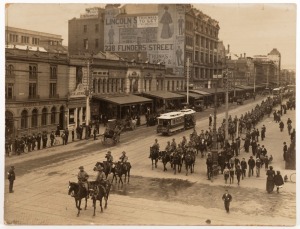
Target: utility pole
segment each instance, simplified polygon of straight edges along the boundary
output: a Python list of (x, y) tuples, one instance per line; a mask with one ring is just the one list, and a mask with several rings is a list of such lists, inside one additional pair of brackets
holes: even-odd
[(186, 66), (187, 71), (186, 75), (187, 73), (187, 106), (189, 103), (189, 61), (190, 61), (188, 56)]
[(255, 94), (256, 86), (256, 67), (254, 67), (254, 86), (253, 91)]
[(87, 62), (87, 80), (86, 97), (86, 126), (90, 125), (89, 124), (90, 118), (90, 59), (88, 59)]
[(227, 67), (225, 76), (226, 78), (226, 86), (225, 84), (226, 90), (226, 96), (225, 100), (226, 99), (225, 103), (226, 103), (225, 121), (225, 140), (228, 140), (228, 97), (229, 81), (228, 73), (228, 69)]

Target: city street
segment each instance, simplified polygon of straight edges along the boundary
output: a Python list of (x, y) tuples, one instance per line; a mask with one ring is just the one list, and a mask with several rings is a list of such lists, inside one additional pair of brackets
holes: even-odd
[[(164, 149), (168, 141), (175, 137), (177, 144), (184, 135), (188, 138), (192, 130), (188, 130), (172, 136), (161, 136), (156, 134), (156, 126), (152, 127), (142, 126), (133, 131), (122, 133), (120, 143), (115, 146), (102, 146), (100, 136), (97, 141), (91, 140), (76, 141), (65, 146), (59, 146), (29, 153), (19, 156), (7, 157), (5, 163), (6, 173), (11, 165), (15, 165), (16, 179), (14, 186), (14, 193), (8, 193), (8, 181), (5, 179), (4, 206), (4, 219), (6, 224), (29, 225), (208, 225), (207, 220), (211, 221), (210, 225), (251, 225), (290, 226), (296, 224), (296, 183), (286, 182), (278, 194), (276, 191), (269, 195), (266, 191), (266, 177), (265, 170), (261, 169), (261, 177), (246, 177), (238, 187), (235, 179), (234, 184), (226, 185), (222, 175), (218, 175), (213, 182), (206, 179), (206, 160), (198, 155), (195, 166), (195, 173), (186, 176), (184, 166), (181, 173), (174, 175), (168, 163), (168, 171), (164, 172), (162, 162), (158, 161), (158, 168), (152, 170), (149, 155), (149, 148), (157, 137), (161, 149)], [(108, 208), (104, 209), (104, 213), (100, 213), (99, 202), (97, 202), (96, 216), (93, 217), (92, 203), (89, 198), (87, 210), (82, 210), (80, 216), (76, 218), (77, 210), (72, 197), (67, 195), (69, 181), (77, 181), (78, 166), (83, 165), (91, 180), (95, 179), (97, 173), (92, 170), (97, 161), (104, 161), (105, 154), (109, 149), (112, 153), (115, 162), (120, 157), (122, 150), (126, 151), (132, 166), (131, 172), (130, 183), (119, 187), (114, 183), (108, 202)], [(258, 130), (264, 123), (267, 129), (265, 141), (259, 141), (274, 158), (271, 164), (275, 171), (279, 170), (283, 176), (296, 172), (293, 170), (285, 170), (285, 163), (283, 159), (283, 142), (291, 143), (287, 129), (280, 133), (278, 124), (273, 121), (272, 114), (257, 125)], [(261, 98), (241, 106), (232, 106), (229, 115), (238, 117), (251, 109), (262, 100)], [(208, 129), (208, 115), (214, 113), (211, 107), (205, 112), (199, 113), (196, 128), (197, 132)], [(222, 199), (226, 188), (233, 197), (230, 209), (230, 215), (226, 213)], [(289, 111), (282, 118), (284, 124), (289, 117), (295, 127), (296, 119), (295, 110)], [(223, 107), (217, 117), (217, 128), (225, 115)], [(245, 153), (242, 148), (239, 158), (245, 157), (247, 162), (251, 153)]]

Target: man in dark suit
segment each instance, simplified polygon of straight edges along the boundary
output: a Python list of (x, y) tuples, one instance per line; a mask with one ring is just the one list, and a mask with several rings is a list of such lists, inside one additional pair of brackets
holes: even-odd
[(228, 190), (225, 190), (225, 194), (223, 194), (222, 199), (224, 201), (224, 205), (227, 213), (229, 213), (229, 208), (231, 200), (232, 202), (232, 197), (228, 192)]

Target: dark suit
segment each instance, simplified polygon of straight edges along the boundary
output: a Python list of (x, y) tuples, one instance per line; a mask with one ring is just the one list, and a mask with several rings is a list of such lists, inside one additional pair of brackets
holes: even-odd
[(232, 196), (229, 194), (225, 194), (227, 193), (223, 194), (222, 199), (224, 201), (224, 205), (227, 212), (229, 212), (229, 207), (230, 203), (232, 200)]

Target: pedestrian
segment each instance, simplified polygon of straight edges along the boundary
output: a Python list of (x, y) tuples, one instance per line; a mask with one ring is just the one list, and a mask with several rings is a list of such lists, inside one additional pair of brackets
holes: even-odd
[(236, 173), (238, 185), (240, 184), (240, 180), (242, 173), (242, 169), (241, 171), (240, 165), (237, 165), (235, 173)]
[(259, 137), (260, 133), (258, 129), (256, 129), (256, 141), (258, 142), (259, 141)]
[(257, 146), (257, 144), (255, 140), (252, 140), (251, 144), (252, 150), (253, 157), (254, 156), (256, 156)]
[(233, 184), (234, 182), (234, 177), (235, 171), (233, 166), (229, 169), (230, 173), (230, 184)]
[(68, 128), (66, 128), (65, 133), (65, 145), (67, 145), (69, 136), (69, 132)]
[(55, 136), (54, 135), (54, 131), (52, 131), (50, 135), (50, 137), (51, 147), (52, 147), (54, 142)]
[(72, 135), (72, 141), (74, 141), (75, 133), (74, 134), (74, 130), (73, 128), (71, 133)]
[(15, 170), (14, 166), (11, 166), (11, 167), (8, 173), (9, 187), (9, 193), (13, 193), (14, 192), (13, 190), (13, 186), (15, 178), (15, 175), (14, 168)]
[(268, 155), (266, 155), (264, 159), (265, 169), (266, 171), (268, 169), (269, 161)]
[(267, 176), (266, 191), (269, 193), (273, 192), (274, 186), (274, 181), (275, 171), (274, 171), (272, 166), (270, 166), (269, 169), (266, 174)]
[(209, 128), (212, 124), (212, 114), (210, 114), (209, 119)]
[(264, 124), (261, 130), (261, 140), (263, 141), (265, 137), (266, 129), (266, 128)]
[(279, 193), (279, 189), (282, 188), (283, 184), (284, 186), (284, 182), (282, 177), (279, 170), (278, 172), (277, 170), (277, 173), (274, 177), (274, 184), (276, 185), (277, 189), (277, 193)]
[(285, 162), (287, 159), (288, 154), (287, 156), (287, 154), (288, 148), (286, 144), (286, 142), (282, 143), (284, 144), (283, 149), (283, 158)]
[(97, 132), (96, 126), (95, 128), (94, 126), (93, 134), (94, 140), (96, 140)]
[(61, 139), (62, 137), (63, 145), (67, 144), (65, 143), (66, 141), (66, 137), (65, 132), (62, 132)]
[(232, 202), (232, 197), (228, 192), (228, 190), (225, 190), (225, 194), (223, 194), (222, 199), (224, 202), (225, 209), (228, 214), (229, 212), (229, 208), (231, 200)]
[(225, 156), (221, 153), (219, 153), (218, 158), (218, 165), (219, 165), (221, 169), (221, 173), (222, 175), (224, 170), (225, 164), (225, 160), (226, 160)]
[(226, 183), (227, 185), (227, 183), (229, 176), (230, 172), (228, 167), (226, 165), (223, 172), (224, 174), (225, 185)]
[(41, 147), (41, 141), (42, 137), (41, 139), (41, 133), (38, 133), (37, 138), (36, 136), (37, 143), (37, 147), (39, 151)]
[(254, 161), (253, 156), (250, 156), (250, 159), (248, 160), (249, 170), (248, 175), (249, 177), (254, 175), (253, 172), (254, 174), (255, 160)]
[(260, 177), (261, 162), (260, 158), (256, 158), (255, 167), (256, 165), (256, 177)]
[(247, 164), (244, 157), (243, 159), (242, 157), (241, 166), (242, 174), (242, 178), (243, 180), (245, 176), (246, 177)]
[(32, 151), (34, 151), (36, 146), (36, 137), (34, 133), (32, 136)]
[(279, 126), (281, 133), (283, 131), (284, 127), (284, 123), (281, 121), (280, 120)]

